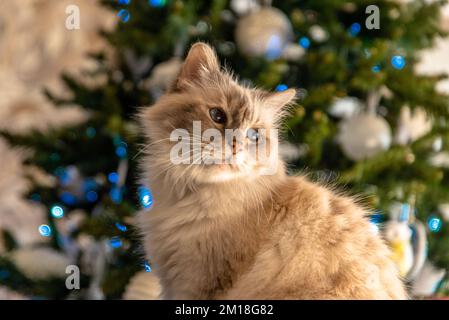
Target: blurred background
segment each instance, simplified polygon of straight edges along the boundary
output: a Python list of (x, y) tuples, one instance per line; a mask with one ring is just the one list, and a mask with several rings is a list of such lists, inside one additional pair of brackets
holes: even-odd
[(240, 0), (187, 1), (175, 0), (0, 0), (0, 299), (155, 299), (158, 289), (152, 272), (157, 266), (145, 258), (133, 222), (137, 210), (152, 210), (152, 191), (138, 183), (136, 165), (143, 146), (134, 118), (138, 106), (149, 105), (161, 95), (174, 78), (190, 45), (200, 39), (214, 46), (221, 61), (234, 70), (243, 82), (270, 90), (298, 89), (299, 98), (292, 115), (285, 123), (285, 140), (280, 149), (292, 172), (307, 172), (313, 180), (335, 184), (353, 194), (359, 194), (362, 202), (370, 208), (373, 232), (380, 232), (392, 249), (392, 255), (414, 298), (446, 299), (449, 295), (449, 81), (446, 75), (449, 71), (449, 7), (445, 1), (403, 0), (368, 1), (316, 0), (286, 1)]

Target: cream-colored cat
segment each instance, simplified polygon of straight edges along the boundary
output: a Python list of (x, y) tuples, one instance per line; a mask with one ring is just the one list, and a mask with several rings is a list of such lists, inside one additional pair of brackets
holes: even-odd
[[(163, 298), (170, 299), (405, 299), (406, 294), (388, 249), (380, 237), (373, 232), (366, 212), (352, 200), (300, 177), (287, 176), (283, 162), (279, 160), (272, 175), (263, 175), (261, 169), (273, 163), (262, 163), (248, 154), (247, 146), (258, 140), (258, 131), (275, 129), (283, 108), (294, 100), (295, 90), (273, 93), (242, 87), (227, 73), (221, 70), (213, 49), (202, 43), (196, 43), (191, 49), (179, 75), (171, 89), (152, 106), (142, 110), (141, 122), (149, 142), (142, 164), (143, 182), (153, 190), (154, 204), (152, 210), (139, 213), (139, 224), (148, 258), (152, 261), (163, 288)], [(194, 152), (187, 153), (190, 164), (174, 164), (171, 158), (173, 148), (178, 142), (169, 140), (173, 129), (180, 128), (192, 135), (192, 121), (201, 121), (202, 133), (211, 128), (224, 132), (226, 128), (238, 129), (248, 134), (245, 140), (232, 140), (232, 155), (240, 160), (231, 164), (192, 163)], [(208, 143), (194, 136), (192, 146), (199, 146), (203, 151)], [(277, 142), (271, 137), (266, 140), (268, 144)]]

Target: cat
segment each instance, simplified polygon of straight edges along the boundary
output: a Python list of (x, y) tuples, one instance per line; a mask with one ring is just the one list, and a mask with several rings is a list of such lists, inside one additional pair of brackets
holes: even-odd
[[(300, 176), (289, 176), (283, 163), (275, 153), (276, 163), (272, 174), (262, 174), (263, 166), (272, 166), (272, 162), (260, 163), (237, 143), (247, 145), (258, 138), (258, 129), (275, 130), (287, 109), (294, 101), (296, 94), (294, 88), (272, 93), (243, 86), (228, 72), (221, 69), (216, 53), (209, 45), (200, 42), (192, 45), (177, 77), (166, 93), (152, 107), (144, 107), (139, 114), (139, 120), (148, 143), (141, 161), (142, 182), (153, 191), (154, 203), (152, 209), (138, 213), (138, 227), (141, 232), (147, 257), (154, 265), (154, 271), (161, 281), (163, 299), (406, 299), (407, 295), (395, 265), (390, 259), (390, 252), (383, 240), (373, 230), (366, 211), (352, 199)], [(192, 162), (175, 164), (171, 159), (173, 148), (178, 142), (169, 137), (174, 129), (181, 129), (191, 134), (193, 121), (201, 121), (201, 134), (212, 127), (222, 133), (227, 128), (239, 129), (243, 132), (252, 132), (242, 140), (232, 139), (232, 155), (241, 160), (233, 163), (207, 164), (193, 159), (192, 149), (183, 155)], [(207, 144), (196, 136), (196, 144), (203, 151)], [(275, 144), (278, 137), (266, 137), (267, 143)]]

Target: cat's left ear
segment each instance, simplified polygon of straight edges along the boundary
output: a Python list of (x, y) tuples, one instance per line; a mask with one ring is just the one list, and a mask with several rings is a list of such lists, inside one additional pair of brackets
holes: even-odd
[(198, 80), (207, 73), (215, 72), (220, 70), (220, 65), (214, 49), (205, 43), (201, 42), (196, 42), (191, 48), (188, 53), (184, 63), (172, 88), (172, 90), (181, 90), (184, 84), (188, 82), (194, 82)]
[(275, 111), (279, 111), (287, 105), (291, 103), (295, 100), (296, 94), (296, 90), (294, 89), (286, 89), (288, 90), (278, 92), (270, 93), (264, 100), (265, 105), (269, 107), (271, 109)]

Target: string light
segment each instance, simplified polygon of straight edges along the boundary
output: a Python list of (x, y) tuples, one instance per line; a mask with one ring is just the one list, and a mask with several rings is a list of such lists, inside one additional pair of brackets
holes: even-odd
[(129, 21), (130, 17), (130, 13), (126, 10), (125, 9), (121, 9), (118, 13), (117, 15), (120, 19), (121, 21), (125, 23)]
[(356, 36), (360, 33), (361, 29), (361, 25), (360, 24), (356, 22), (357, 23), (354, 23), (350, 26), (349, 31), (349, 32), (352, 36)]
[(280, 84), (276, 86), (275, 91), (280, 92), (284, 91), (288, 89), (288, 86), (284, 84)]
[(118, 0), (118, 4), (123, 5), (127, 5), (132, 1), (130, 0)]
[(110, 239), (110, 244), (112, 248), (118, 248), (122, 246), (122, 242), (120, 238), (118, 237), (114, 237)]
[(122, 200), (122, 192), (120, 188), (115, 187), (111, 188), (111, 189), (109, 194), (112, 201), (117, 204), (121, 202)]
[(304, 37), (300, 38), (299, 42), (300, 46), (304, 48), (304, 49), (308, 49), (310, 46), (310, 41), (308, 37)]
[(161, 7), (165, 6), (166, 2), (166, 0), (148, 0), (149, 5), (153, 7)]
[(140, 202), (143, 208), (147, 209), (151, 207), (153, 203), (153, 198), (151, 192), (148, 188), (141, 186), (138, 190), (138, 191)]
[(399, 55), (396, 55), (391, 58), (391, 63), (394, 68), (400, 70), (404, 68), (406, 64), (405, 58), (403, 56)]
[(126, 232), (127, 230), (127, 226), (122, 224), (118, 222), (116, 222), (115, 225), (117, 228), (118, 229), (123, 232)]
[(64, 215), (64, 210), (61, 206), (57, 205), (54, 205), (51, 209), (50, 211), (53, 217), (58, 219), (63, 217)]
[(146, 260), (144, 263), (144, 268), (146, 272), (151, 272), (152, 270), (152, 269), (148, 262)]
[(63, 192), (62, 194), (61, 192), (60, 198), (63, 203), (70, 206), (76, 204), (77, 200), (77, 198), (72, 194), (68, 192)]
[(116, 184), (119, 180), (119, 176), (117, 172), (112, 172), (110, 173), (109, 173), (108, 177), (108, 181), (112, 184)]
[(42, 225), (41, 224), (38, 228), (39, 233), (43, 236), (47, 237), (51, 236), (52, 232), (51, 228), (49, 228), (51, 227), (45, 224)]
[(97, 192), (96, 192), (92, 190), (86, 193), (86, 199), (87, 201), (92, 203), (97, 201), (98, 200), (98, 196)]
[(428, 225), (430, 231), (436, 233), (441, 230), (442, 223), (441, 219), (433, 215), (431, 215), (428, 219), (427, 221)]

